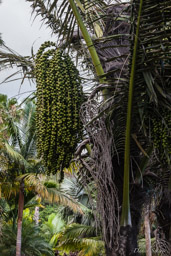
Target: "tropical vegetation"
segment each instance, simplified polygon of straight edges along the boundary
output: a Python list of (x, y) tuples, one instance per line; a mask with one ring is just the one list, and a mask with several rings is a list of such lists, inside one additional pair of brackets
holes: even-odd
[[(1, 151), (2, 165), (0, 171), (2, 194), (2, 234), (10, 224), (11, 219), (8, 213), (12, 203), (15, 207), (15, 221), (18, 217), (16, 245), (13, 249), (17, 256), (22, 256), (22, 223), (25, 198), (34, 199), (33, 195), (38, 197), (38, 212), (48, 204), (48, 198), (57, 198), (58, 203), (63, 203), (66, 207), (58, 206), (55, 212), (51, 211), (42, 225), (34, 223), (33, 228), (39, 229), (39, 237), (48, 251), (38, 253), (47, 255), (52, 252), (47, 245), (47, 241), (56, 255), (76, 254), (81, 255), (140, 255), (143, 242), (140, 238), (145, 232), (146, 255), (171, 255), (171, 218), (170, 214), (171, 174), (170, 154), (171, 150), (170, 94), (171, 44), (170, 36), (171, 22), (171, 0), (134, 0), (125, 2), (121, 1), (93, 0), (27, 0), (36, 16), (40, 15), (57, 39), (56, 43), (47, 42), (42, 45), (37, 53), (29, 57), (19, 56), (3, 44), (0, 54), (1, 69), (18, 65), (23, 76), (36, 82), (38, 91), (18, 109), (20, 117), (11, 115), (7, 98), (2, 95), (2, 126)], [(38, 255), (35, 247), (35, 252), (23, 252), (29, 255)], [(151, 246), (150, 229), (155, 239)], [(7, 216), (9, 222), (6, 227), (4, 221)], [(76, 63), (80, 71), (80, 75), (75, 67)], [(153, 233), (151, 223), (155, 229)], [(149, 218), (153, 215), (153, 220)]]

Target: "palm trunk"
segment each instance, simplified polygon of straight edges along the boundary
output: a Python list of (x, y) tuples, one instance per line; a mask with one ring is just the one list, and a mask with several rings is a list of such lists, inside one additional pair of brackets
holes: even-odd
[(35, 223), (38, 227), (39, 221), (39, 208), (37, 205), (35, 208), (34, 218), (33, 218), (35, 222)]
[(111, 249), (106, 247), (105, 252), (106, 252), (106, 256), (117, 256), (116, 252), (115, 251)]
[(25, 182), (21, 181), (20, 186), (19, 196), (18, 209), (18, 217), (17, 228), (17, 232), (16, 249), (16, 256), (21, 256), (21, 248), (22, 232), (22, 221), (23, 217), (24, 201), (24, 183)]
[(158, 223), (164, 234), (166, 240), (169, 241), (170, 232), (171, 214), (171, 206), (170, 199), (169, 195), (163, 193), (161, 200), (159, 204), (156, 208), (155, 213), (156, 211), (157, 219)]
[(146, 256), (152, 256), (151, 243), (151, 232), (150, 227), (149, 212), (149, 204), (146, 208), (145, 213), (144, 224), (145, 228), (145, 232), (146, 248)]
[(132, 227), (128, 226), (126, 227), (121, 227), (120, 234), (120, 238), (118, 247), (116, 250), (116, 245), (114, 246), (115, 248), (110, 248), (106, 246), (105, 247), (106, 256), (139, 256), (139, 250), (137, 244), (137, 232), (136, 227)]

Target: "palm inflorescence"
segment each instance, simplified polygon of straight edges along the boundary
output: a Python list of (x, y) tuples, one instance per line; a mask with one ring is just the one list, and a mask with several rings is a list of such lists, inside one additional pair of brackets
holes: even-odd
[[(70, 57), (59, 49), (56, 49), (54, 43), (46, 42), (40, 48), (37, 54), (36, 61), (36, 67), (37, 99), (37, 125), (38, 149), (39, 155), (43, 157), (45, 164), (50, 172), (54, 173), (58, 170), (68, 166), (77, 144), (80, 139), (82, 127), (79, 117), (79, 111), (82, 100), (82, 89), (78, 71), (75, 66)], [(49, 50), (45, 48), (52, 46)]]

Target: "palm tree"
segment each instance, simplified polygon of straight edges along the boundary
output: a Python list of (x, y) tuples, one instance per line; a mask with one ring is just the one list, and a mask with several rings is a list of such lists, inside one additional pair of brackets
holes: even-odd
[(105, 253), (104, 242), (102, 241), (100, 236), (97, 236), (95, 228), (90, 226), (78, 224), (77, 223), (73, 223), (68, 225), (67, 225), (63, 231), (59, 234), (56, 237), (56, 242), (58, 242), (56, 248), (58, 250), (67, 253), (71, 252), (69, 251), (78, 252), (80, 256), (81, 255), (89, 256), (90, 255), (97, 255), (101, 256), (105, 255)]
[(44, 237), (45, 237), (49, 240), (50, 237), (50, 243), (53, 248), (55, 244), (55, 241), (54, 241), (56, 237), (62, 230), (65, 226), (66, 224), (62, 217), (63, 216), (59, 213), (53, 213), (48, 216), (48, 221), (42, 224), (42, 232), (44, 233)]
[[(170, 192), (170, 148), (167, 141), (170, 135), (169, 111), (170, 107), (170, 78), (169, 74), (170, 66), (170, 5), (171, 1), (145, 0), (136, 0), (126, 3), (113, 3), (109, 5), (108, 1), (93, 1), (89, 4), (85, 1), (76, 1), (72, 0), (64, 1), (28, 0), (32, 5), (34, 11), (41, 15), (56, 35), (64, 38), (58, 46), (77, 50), (78, 55), (82, 55), (87, 62), (87, 66), (94, 67), (94, 76), (99, 78), (99, 85), (94, 90), (82, 108), (82, 119), (92, 148), (90, 157), (86, 159), (81, 158), (81, 162), (88, 177), (95, 181), (98, 192), (97, 208), (101, 219), (107, 256), (120, 255), (133, 255), (137, 245), (137, 238), (139, 222), (141, 217), (142, 207), (146, 200), (146, 197), (151, 196), (154, 189), (162, 188), (162, 194), (159, 205), (156, 210), (157, 217), (165, 235), (165, 240), (169, 240), (170, 233), (169, 200), (164, 200), (165, 204), (163, 208), (163, 199), (169, 198)], [(102, 90), (103, 100), (97, 96)], [(88, 58), (85, 48), (89, 50)], [(94, 40), (89, 32), (93, 33)], [(158, 212), (164, 212), (161, 216)], [(165, 220), (167, 225), (162, 224)], [(162, 210), (166, 208), (166, 213)], [(119, 251), (117, 248), (120, 243)]]
[[(17, 176), (26, 173), (30, 170), (35, 170), (36, 167), (38, 171), (39, 164), (33, 164), (31, 160), (35, 157), (36, 150), (35, 145), (35, 124), (34, 126), (35, 120), (35, 104), (29, 100), (24, 107), (22, 119), (20, 124), (16, 125), (14, 122), (12, 128), (11, 136), (8, 141), (4, 142), (5, 148), (4, 146), (3, 154), (8, 158), (8, 162), (11, 166), (10, 175), (16, 190), (18, 185), (19, 187), (18, 215), (17, 242), (16, 251), (16, 255), (21, 255), (21, 238), (22, 224), (22, 220), (24, 205), (24, 192), (25, 186), (23, 178), (19, 183), (20, 184), (16, 184), (15, 180)], [(8, 172), (7, 176), (10, 173)]]
[[(45, 240), (39, 233), (40, 231), (38, 227), (27, 221), (23, 221), (22, 234), (22, 242), (21, 249), (22, 255), (30, 256), (31, 255), (39, 256), (40, 255), (53, 256), (54, 254), (50, 246)], [(1, 255), (4, 256), (15, 256), (16, 254), (16, 245), (17, 233), (17, 229), (13, 230), (12, 226), (8, 224), (7, 224), (3, 226), (0, 244)]]
[(11, 132), (12, 134), (16, 122), (19, 122), (21, 115), (22, 110), (20, 106), (17, 103), (17, 102), (16, 98), (7, 99), (7, 95), (0, 94), (0, 127), (1, 135), (0, 133), (1, 144), (4, 138), (8, 139), (11, 135)]
[[(111, 71), (106, 75), (108, 85), (107, 89), (104, 93), (104, 85), (94, 91), (103, 90), (103, 96), (106, 92), (110, 98), (101, 104), (102, 108), (97, 108), (98, 103), (93, 105), (90, 100), (84, 105), (85, 113), (90, 112), (91, 119), (83, 114), (83, 122), (87, 128), (87, 132), (93, 142), (93, 149), (94, 165), (98, 173), (94, 176), (95, 170), (91, 168), (92, 162), (88, 169), (95, 178), (101, 173), (98, 184), (98, 190), (100, 197), (98, 201), (103, 223), (104, 237), (106, 244), (106, 254), (111, 255), (120, 254), (122, 249), (125, 253), (134, 253), (137, 246), (136, 238), (138, 231), (138, 224), (141, 216), (142, 206), (149, 191), (160, 183), (157, 174), (165, 171), (170, 166), (169, 155), (169, 148), (165, 142), (169, 137), (168, 121), (166, 113), (170, 108), (168, 87), (170, 83), (168, 76), (170, 62), (169, 57), (170, 42), (167, 35), (170, 23), (169, 12), (167, 8), (170, 2), (154, 1), (148, 3), (144, 1), (133, 1), (129, 4), (108, 6), (102, 10), (98, 1), (92, 2), (90, 6), (86, 6), (86, 16), (84, 12), (85, 2), (68, 1), (68, 10), (64, 19), (61, 13), (62, 8), (57, 5), (58, 0), (51, 3), (44, 1), (31, 1), (35, 10), (51, 23), (48, 15), (56, 11), (60, 20), (56, 23), (57, 31), (67, 37), (67, 42), (72, 42), (73, 36), (71, 32), (75, 30), (71, 24), (77, 24), (82, 33), (78, 40), (84, 38), (89, 50), (94, 65), (100, 67), (97, 56), (94, 52), (93, 44), (88, 35), (86, 28), (88, 17), (98, 5), (99, 11), (99, 18), (95, 17), (94, 22), (102, 16), (105, 26), (103, 31), (104, 37), (95, 40), (97, 50), (105, 71)], [(117, 240), (118, 228), (119, 226), (122, 246), (118, 252), (114, 240)], [(154, 14), (149, 12), (149, 8), (157, 10), (158, 24), (152, 18)], [(157, 139), (165, 129), (165, 134), (158, 144)], [(122, 204), (121, 223), (117, 222), (121, 206)], [(97, 75), (104, 75), (103, 69), (96, 69)], [(99, 137), (94, 131), (93, 127), (99, 127)], [(97, 109), (94, 116), (91, 116), (91, 109)], [(143, 175), (144, 183), (143, 189), (141, 185), (142, 180), (139, 174)], [(70, 19), (74, 16), (77, 22), (70, 23)], [(89, 20), (92, 31), (94, 23)], [(168, 188), (170, 178), (167, 178), (166, 183)], [(157, 124), (159, 131), (155, 136)], [(112, 16), (116, 17), (111, 25)], [(148, 183), (152, 179), (154, 186)], [(96, 117), (102, 116), (100, 122)], [(156, 40), (158, 32), (161, 36)], [(132, 178), (129, 173), (131, 166)], [(159, 169), (154, 172), (154, 166)], [(63, 1), (60, 6), (65, 6)], [(163, 24), (163, 12), (165, 19)], [(43, 13), (40, 11), (44, 8)]]
[[(31, 101), (27, 101), (23, 109), (23, 115), (21, 120), (17, 126), (14, 122), (13, 126), (13, 130), (10, 137), (8, 141), (4, 141), (4, 146), (1, 153), (6, 157), (7, 161), (6, 167), (4, 165), (4, 170), (1, 174), (1, 181), (2, 179), (1, 189), (5, 197), (8, 198), (12, 197), (12, 202), (16, 205), (16, 195), (18, 195), (18, 207), (14, 207), (16, 209), (18, 208), (17, 237), (16, 255), (21, 255), (21, 247), (22, 227), (22, 223), (24, 204), (25, 199), (27, 203), (27, 201), (35, 196), (32, 190), (41, 196), (50, 200), (63, 203), (63, 204), (71, 207), (76, 211), (83, 212), (77, 202), (73, 200), (66, 195), (61, 193), (59, 189), (50, 188), (46, 188), (41, 181), (39, 176), (35, 175), (43, 171), (43, 167), (40, 160), (36, 160), (36, 146), (35, 142), (36, 138), (35, 127), (35, 104)], [(15, 220), (17, 212), (16, 210), (15, 212), (13, 221), (15, 226)]]
[[(64, 170), (67, 175), (61, 184), (62, 191), (69, 195), (73, 198), (79, 202), (84, 212), (83, 216), (79, 213), (75, 213), (70, 209), (63, 208), (59, 208), (59, 214), (50, 214), (48, 221), (43, 227), (49, 235), (50, 230), (53, 235), (51, 238), (50, 243), (55, 249), (61, 253), (77, 253), (80, 255), (104, 255), (105, 252), (104, 247), (104, 243), (101, 238), (101, 229), (96, 227), (96, 225), (93, 210), (96, 204), (95, 201), (95, 189), (91, 190), (92, 184), (89, 184), (89, 190), (87, 191), (79, 181), (76, 173), (72, 170), (72, 175), (68, 170)], [(91, 203), (90, 200), (90, 192), (91, 194)]]

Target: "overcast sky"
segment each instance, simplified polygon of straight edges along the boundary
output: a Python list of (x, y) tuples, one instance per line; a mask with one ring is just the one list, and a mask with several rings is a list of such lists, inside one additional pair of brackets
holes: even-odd
[[(6, 45), (20, 54), (25, 56), (27, 55), (31, 55), (31, 47), (33, 46), (35, 53), (41, 44), (41, 43), (47, 40), (51, 40), (51, 33), (50, 29), (46, 28), (46, 26), (42, 26), (40, 19), (36, 18), (33, 23), (33, 15), (31, 18), (31, 13), (32, 9), (30, 8), (30, 4), (24, 0), (2, 0), (2, 3), (0, 5), (0, 31), (2, 38)], [(35, 88), (35, 85), (30, 86), (30, 85), (27, 81), (22, 85), (20, 90), (20, 82), (9, 82), (11, 83), (1, 84), (0, 85), (0, 93), (6, 94), (10, 97), (16, 96), (19, 92), (21, 93), (36, 89)], [(0, 72), (0, 84), (2, 80), (16, 70)], [(20, 94), (20, 99), (28, 95), (29, 94)]]

